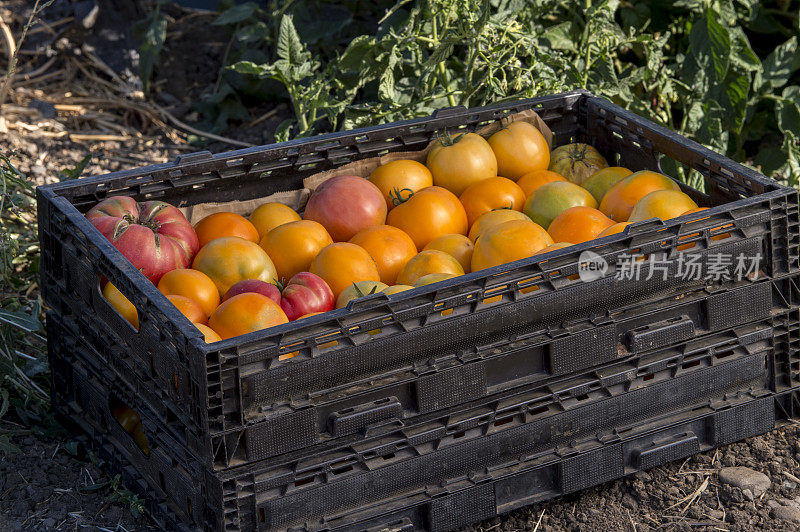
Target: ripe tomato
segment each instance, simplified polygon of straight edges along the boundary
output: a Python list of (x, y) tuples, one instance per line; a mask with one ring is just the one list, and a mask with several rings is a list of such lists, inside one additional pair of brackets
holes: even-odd
[(280, 225), (272, 230), (261, 240), (260, 245), (267, 253), (274, 263), (279, 279), (287, 280), (302, 271), (307, 271), (314, 257), (325, 247), (333, 242), (332, 238), (320, 223), (310, 220), (301, 220)]
[(550, 163), (548, 169), (561, 175), (571, 182), (581, 185), (592, 175), (599, 170), (608, 166), (606, 159), (594, 148), (586, 144), (577, 143), (557, 147), (551, 154)]
[(258, 293), (267, 297), (280, 305), (281, 297), (281, 291), (275, 284), (256, 279), (246, 279), (237, 282), (229, 288), (222, 298), (223, 302), (239, 294), (251, 292)]
[(399, 228), (388, 225), (381, 225), (368, 228), (357, 233), (349, 242), (360, 246), (366, 250), (375, 261), (382, 282), (388, 285), (394, 284), (401, 269), (411, 258), (417, 254), (417, 249), (413, 240)]
[(280, 306), (267, 297), (256, 293), (244, 293), (233, 297), (220, 305), (209, 319), (209, 325), (223, 340), (289, 322)]
[(128, 196), (113, 196), (101, 201), (86, 213), (86, 218), (139, 270), (153, 283), (157, 283), (166, 272), (174, 269), (187, 267), (200, 247), (195, 230), (181, 212), (172, 205), (159, 201), (150, 201), (139, 204)]
[(442, 273), (451, 274), (455, 276), (464, 274), (464, 271), (459, 262), (453, 257), (441, 251), (435, 250), (427, 250), (419, 253), (407, 263), (398, 276), (398, 284), (414, 285), (420, 277), (433, 273)]
[(252, 223), (242, 216), (231, 212), (217, 212), (207, 216), (196, 223), (195, 228), (200, 244), (201, 248), (211, 241), (217, 238), (231, 236), (239, 237), (252, 242), (258, 242), (259, 238), (259, 233)]
[(622, 167), (606, 167), (594, 173), (584, 182), (582, 186), (591, 193), (599, 205), (603, 198), (608, 191), (620, 181), (632, 173), (629, 169)]
[(195, 323), (193, 324), (203, 333), (205, 342), (210, 343), (216, 342), (221, 340), (220, 336), (212, 329), (206, 325)]
[(384, 224), (386, 220), (387, 208), (382, 192), (373, 183), (359, 176), (341, 175), (329, 179), (318, 186), (309, 199), (303, 215), (304, 219), (318, 222), (324, 227), (335, 242), (347, 241), (360, 231), (374, 225)]
[(414, 286), (408, 285), (403, 285), (400, 284), (396, 285), (390, 286), (380, 291), (388, 295), (391, 295), (403, 292), (414, 288)]
[(668, 220), (682, 215), (687, 211), (699, 208), (697, 205), (688, 195), (680, 191), (672, 190), (658, 190), (649, 193), (637, 202), (633, 209), (628, 221), (634, 222), (657, 218), (663, 220)]
[(597, 237), (600, 233), (615, 223), (598, 210), (590, 207), (576, 206), (565, 210), (555, 218), (548, 228), (548, 232), (555, 241), (576, 244), (588, 241)]
[(261, 205), (250, 214), (249, 220), (257, 230), (260, 238), (262, 238), (271, 230), (283, 224), (301, 220), (300, 215), (291, 208), (286, 205), (275, 202), (269, 202)]
[(103, 288), (102, 293), (109, 303), (134, 329), (139, 330), (138, 312), (135, 307), (111, 282), (107, 282)]
[(622, 233), (629, 224), (630, 226), (633, 222), (624, 221), (626, 222), (618, 222), (611, 226), (610, 226), (597, 235), (597, 238), (599, 238), (616, 234)]
[(352, 284), (361, 281), (380, 281), (380, 276), (375, 262), (363, 247), (347, 242), (338, 242), (325, 247), (312, 261), (309, 271), (321, 277), (328, 285), (336, 299), (348, 287)]
[(430, 250), (430, 249), (442, 251), (454, 257), (461, 265), (465, 273), (470, 273), (471, 259), (474, 248), (474, 244), (468, 237), (458, 234), (442, 235), (435, 239), (425, 246), (424, 250)]
[(525, 174), (537, 170), (547, 170), (550, 160), (550, 149), (542, 133), (534, 126), (527, 122), (518, 121), (512, 122), (489, 137), (488, 141), (497, 159), (497, 172), (515, 181)]
[(280, 305), (287, 317), (291, 321), (305, 315), (333, 310), (335, 301), (332, 290), (323, 279), (316, 275), (307, 271), (296, 274), (287, 282), (282, 291)]
[(141, 425), (141, 419), (138, 413), (129, 407), (127, 406), (121, 405), (114, 408), (112, 414), (116, 420), (127, 433), (132, 434), (137, 425)]
[(454, 139), (441, 139), (435, 142), (428, 154), (426, 164), (433, 176), (434, 186), (443, 187), (458, 196), (470, 185), (488, 178), (497, 176), (497, 161), (491, 146), (483, 137), (474, 133), (466, 133)]
[(576, 184), (569, 182), (555, 181), (541, 186), (526, 200), (522, 211), (531, 218), (530, 219), (543, 227), (549, 227), (550, 223), (562, 212), (570, 207), (581, 206), (596, 208), (598, 204), (590, 193)]
[(222, 237), (211, 242), (202, 248), (195, 257), (192, 267), (206, 274), (215, 284), (221, 295), (224, 295), (233, 284), (244, 279), (258, 279), (268, 282), (275, 282), (277, 275), (273, 262), (265, 251), (255, 243), (238, 237)]
[(546, 247), (534, 253), (534, 255), (542, 254), (561, 249), (575, 245), (568, 242), (557, 242)]
[(167, 295), (166, 297), (190, 322), (195, 323), (206, 324), (207, 318), (201, 306), (193, 300), (187, 297), (179, 295)]
[(444, 234), (466, 234), (468, 229), (467, 215), (462, 204), (454, 194), (442, 187), (434, 186), (423, 189), (416, 193), (409, 199), (389, 212), (387, 223), (399, 228), (409, 235), (414, 242), (418, 250), (422, 250), (430, 241)]
[(547, 183), (555, 181), (568, 181), (562, 176), (549, 170), (537, 170), (525, 174), (516, 181), (517, 185), (522, 189), (525, 196), (527, 198), (541, 186)]
[(383, 195), (389, 211), (407, 199), (413, 194), (422, 189), (433, 185), (433, 178), (430, 170), (421, 163), (413, 160), (396, 160), (380, 166), (370, 174), (369, 181), (376, 185)]
[(473, 272), (532, 256), (538, 251), (554, 243), (549, 234), (540, 226), (534, 222), (522, 220), (511, 220), (496, 226), (484, 232), (476, 242), (472, 260), (472, 268)]
[(190, 269), (177, 269), (166, 273), (158, 283), (158, 289), (165, 295), (178, 295), (187, 297), (198, 303), (207, 317), (215, 310), (220, 301), (220, 294), (214, 282), (206, 275), (198, 270)]
[(336, 308), (345, 308), (350, 301), (372, 294), (381, 292), (389, 287), (385, 283), (378, 281), (360, 281), (350, 285), (342, 291), (336, 300)]
[(464, 207), (470, 228), (480, 215), (493, 210), (506, 209), (521, 211), (526, 197), (522, 189), (512, 180), (498, 176), (470, 185), (461, 195), (459, 199)]
[(471, 241), (476, 242), (479, 236), (489, 229), (502, 223), (513, 220), (520, 220), (531, 221), (529, 217), (524, 213), (507, 209), (500, 209), (488, 212), (479, 217), (471, 227), (468, 236)]
[(606, 194), (600, 204), (600, 210), (610, 218), (616, 222), (628, 220), (634, 207), (638, 201), (651, 192), (658, 190), (672, 190), (679, 191), (680, 187), (670, 178), (662, 174), (648, 170), (644, 170), (629, 175), (612, 187)]
[(424, 286), (445, 280), (457, 277), (459, 275), (447, 273), (430, 273), (418, 278), (413, 287), (419, 287)]

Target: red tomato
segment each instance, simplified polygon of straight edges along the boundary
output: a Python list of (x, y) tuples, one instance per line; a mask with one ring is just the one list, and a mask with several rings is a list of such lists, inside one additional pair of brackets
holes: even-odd
[(86, 217), (123, 255), (153, 283), (157, 283), (166, 272), (175, 269), (188, 267), (199, 248), (198, 238), (193, 227), (180, 211), (170, 204), (159, 201), (149, 201), (140, 204), (128, 196), (114, 196), (105, 199), (88, 211)]
[(322, 278), (310, 272), (300, 272), (290, 279), (283, 290), (280, 306), (290, 321), (296, 320), (305, 315), (333, 310), (335, 303), (332, 290)]
[(385, 224), (387, 212), (386, 202), (380, 189), (368, 180), (357, 176), (343, 175), (334, 177), (322, 183), (312, 194), (305, 208), (304, 219), (316, 221), (324, 227), (335, 242), (347, 241), (360, 231), (374, 225)]
[(271, 299), (276, 303), (280, 304), (281, 296), (280, 290), (275, 284), (256, 279), (247, 279), (238, 282), (231, 286), (225, 294), (222, 300), (223, 302), (239, 294), (251, 292), (261, 294)]

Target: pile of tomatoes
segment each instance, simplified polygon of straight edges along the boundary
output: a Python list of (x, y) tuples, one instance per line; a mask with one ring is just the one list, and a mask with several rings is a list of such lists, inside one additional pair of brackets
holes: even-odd
[[(302, 215), (281, 203), (263, 203), (247, 218), (231, 212), (212, 213), (192, 227), (177, 208), (157, 200), (140, 204), (127, 197), (110, 197), (91, 209), (86, 216), (203, 333), (210, 343), (345, 306), (352, 300), (375, 292), (396, 293), (619, 232), (633, 222), (656, 218), (665, 220), (700, 209), (671, 178), (655, 172), (611, 167), (597, 150), (585, 144), (568, 144), (551, 151), (541, 131), (526, 121), (511, 122), (486, 139), (475, 133), (438, 139), (428, 153), (425, 164), (412, 160), (396, 160), (376, 168), (368, 178), (345, 174), (326, 180), (312, 193)], [(135, 327), (139, 327), (135, 307), (109, 282), (102, 289), (108, 301)]]

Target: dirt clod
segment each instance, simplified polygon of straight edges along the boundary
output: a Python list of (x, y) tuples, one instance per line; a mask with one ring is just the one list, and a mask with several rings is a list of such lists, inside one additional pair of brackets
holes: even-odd
[(724, 484), (741, 489), (744, 496), (749, 500), (759, 496), (770, 488), (771, 482), (768, 476), (764, 474), (747, 467), (727, 467), (719, 471), (719, 480)]

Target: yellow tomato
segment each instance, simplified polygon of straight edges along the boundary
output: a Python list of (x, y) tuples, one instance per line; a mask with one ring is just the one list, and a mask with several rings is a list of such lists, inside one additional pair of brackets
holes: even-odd
[(470, 185), (488, 178), (497, 176), (497, 161), (491, 146), (483, 137), (474, 133), (467, 133), (452, 140), (438, 140), (427, 154), (427, 165), (433, 176), (433, 185), (443, 187), (458, 196)]
[(632, 210), (629, 221), (634, 222), (657, 218), (663, 220), (668, 220), (682, 215), (687, 211), (699, 208), (697, 204), (686, 194), (680, 191), (672, 190), (658, 190), (648, 194), (638, 201)]
[(370, 174), (369, 180), (379, 188), (386, 202), (389, 211), (420, 190), (433, 185), (433, 178), (431, 173), (425, 165), (413, 160), (396, 160), (380, 166)]
[(221, 295), (225, 294), (232, 285), (239, 281), (249, 279), (257, 279), (267, 282), (275, 282), (277, 275), (273, 262), (265, 251), (256, 243), (237, 237), (224, 237), (213, 240), (199, 250), (194, 259), (192, 267), (206, 274), (216, 285)]
[(441, 251), (435, 250), (428, 250), (421, 252), (409, 261), (400, 273), (398, 279), (398, 284), (414, 285), (419, 278), (425, 275), (433, 273), (443, 273), (455, 275), (463, 275), (464, 271), (459, 262), (453, 257)]
[(300, 215), (295, 211), (286, 205), (274, 202), (271, 202), (263, 204), (254, 210), (252, 214), (249, 216), (249, 220), (257, 230), (260, 238), (262, 238), (270, 231), (276, 227), (287, 223), (301, 220)]
[(138, 330), (139, 326), (138, 313), (135, 307), (111, 282), (107, 282), (102, 291), (103, 296), (107, 299), (110, 305), (127, 321), (132, 325), (134, 329)]
[(472, 254), (474, 249), (474, 244), (468, 237), (458, 234), (452, 234), (450, 235), (444, 235), (435, 239), (425, 246), (424, 250), (430, 250), (430, 249), (442, 251), (457, 259), (466, 273), (470, 272)]
[(279, 278), (287, 281), (299, 272), (308, 271), (311, 262), (321, 249), (334, 242), (322, 225), (315, 221), (309, 220), (300, 220), (280, 225), (272, 230), (261, 240), (260, 245), (273, 260)]
[(554, 243), (549, 234), (540, 226), (532, 221), (518, 220), (511, 220), (496, 226), (484, 232), (476, 242), (472, 260), (472, 271), (474, 272), (532, 256), (538, 251)]
[(471, 226), (468, 237), (471, 241), (475, 242), (482, 233), (495, 226), (508, 221), (517, 220), (531, 221), (529, 217), (524, 213), (508, 209), (498, 209), (500, 210), (491, 211), (480, 216), (472, 226)]
[(515, 121), (502, 128), (491, 136), (488, 141), (497, 159), (497, 171), (500, 175), (505, 176), (515, 181), (525, 174), (537, 170), (547, 170), (550, 160), (550, 152), (549, 147), (542, 133), (530, 123), (521, 121)]

